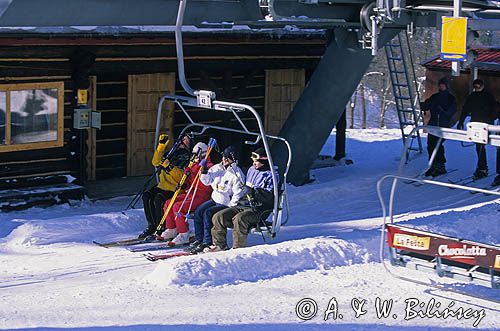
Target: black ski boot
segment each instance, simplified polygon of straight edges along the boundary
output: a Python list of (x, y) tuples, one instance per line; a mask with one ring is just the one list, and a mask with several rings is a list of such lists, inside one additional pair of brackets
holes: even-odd
[(139, 234), (138, 238), (140, 239), (144, 239), (154, 234), (154, 233), (156, 229), (154, 228), (148, 227), (148, 228), (144, 230), (141, 234)]
[(202, 241), (196, 240), (192, 242), (188, 245), (189, 246), (185, 248), (184, 251), (188, 252), (192, 252), (190, 251), (194, 249), (203, 242), (200, 242)]
[(500, 174), (498, 174), (495, 178), (491, 185), (491, 186), (495, 187), (496, 186), (500, 186)]
[(488, 170), (486, 169), (478, 169), (480, 168), (476, 169), (473, 175), (473, 180), (476, 180), (484, 178), (488, 176)]
[(423, 174), (427, 177), (432, 177), (435, 170), (436, 169), (432, 166)]
[(202, 242), (197, 245), (198, 246), (193, 247), (190, 251), (191, 254), (198, 254), (203, 252), (205, 248), (209, 247), (211, 245)]
[(446, 174), (447, 172), (445, 166), (445, 164), (441, 163), (437, 163), (439, 164), (436, 164), (433, 171), (431, 176), (434, 177), (440, 176)]

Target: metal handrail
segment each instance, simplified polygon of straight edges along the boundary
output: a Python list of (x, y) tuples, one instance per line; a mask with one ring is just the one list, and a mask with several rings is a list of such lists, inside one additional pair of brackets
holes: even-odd
[[(380, 239), (379, 255), (380, 261), (388, 273), (395, 278), (408, 281), (442, 290), (463, 294), (485, 300), (499, 302), (499, 300), (491, 299), (443, 286), (438, 284), (428, 283), (393, 273), (386, 263), (385, 258), (385, 247), (386, 227), (387, 223), (394, 224), (394, 202), (398, 180), (434, 185), (454, 189), (459, 189), (468, 191), (493, 195), (500, 197), (500, 191), (478, 188), (426, 179), (415, 178), (401, 175), (403, 168), (406, 163), (406, 159), (409, 143), (406, 142), (403, 149), (400, 164), (398, 168), (398, 174), (394, 175), (390, 174), (384, 176), (378, 180), (376, 188), (378, 197), (382, 210), (382, 220), (383, 220)], [(431, 156), (427, 169), (430, 167), (443, 138), (449, 139), (456, 136), (465, 141), (464, 134), (458, 130), (428, 126), (423, 126), (413, 128), (412, 135), (414, 130), (426, 129), (440, 138)], [(389, 178), (393, 179), (390, 193), (388, 209), (386, 206), (386, 202), (382, 193), (382, 184)], [(500, 126), (489, 126), (488, 131), (493, 133), (500, 132)], [(495, 135), (490, 135), (491, 142), (497, 143), (500, 147), (500, 139), (495, 139), (500, 137)]]

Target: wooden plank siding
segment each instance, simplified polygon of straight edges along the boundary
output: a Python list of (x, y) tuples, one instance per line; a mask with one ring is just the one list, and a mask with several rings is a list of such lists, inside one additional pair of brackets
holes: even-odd
[(105, 74), (97, 75), (96, 90), (96, 110), (101, 112), (101, 129), (96, 131), (96, 164), (95, 171), (97, 180), (115, 177), (121, 177), (126, 176), (127, 155), (127, 124), (128, 76), (125, 72), (118, 74)]
[(287, 69), (283, 70), (266, 70), (266, 110), (265, 119), (266, 133), (273, 135), (278, 135), (282, 127), (300, 96), (305, 85), (305, 70), (301, 69)]
[[(64, 120), (64, 147), (40, 150), (0, 153), (0, 179), (17, 178), (33, 175), (70, 174), (77, 177), (79, 172), (79, 158), (78, 132), (72, 129), (73, 99), (73, 86), (69, 58), (79, 48), (96, 55), (96, 60), (90, 71), (90, 75), (95, 77), (95, 107), (101, 114), (101, 130), (95, 130), (95, 140), (91, 139), (95, 153), (95, 163), (88, 165), (88, 174), (98, 180), (127, 175), (128, 75), (163, 73), (177, 73), (174, 37), (150, 38), (114, 38), (104, 42), (99, 38), (60, 38), (52, 35), (50, 39), (32, 37), (23, 39), (0, 38), (0, 84), (31, 82), (63, 81), (65, 85)], [(325, 49), (325, 38), (321, 36), (297, 38), (240, 37), (222, 36), (205, 38), (187, 38), (184, 49), (187, 80), (193, 88), (214, 89), (218, 99), (250, 104), (265, 119), (266, 69), (305, 69), (308, 76), (317, 65)], [(193, 119), (207, 123), (238, 126), (230, 114), (197, 109), (193, 109), (189, 112)], [(177, 108), (174, 114), (174, 135), (178, 135), (188, 121)], [(220, 146), (226, 146), (236, 140), (252, 139), (228, 133), (218, 135)], [(257, 126), (254, 120), (247, 116), (242, 119), (249, 129), (256, 130)], [(177, 79), (175, 88), (177, 93), (185, 95)], [(93, 161), (87, 157), (87, 162)]]

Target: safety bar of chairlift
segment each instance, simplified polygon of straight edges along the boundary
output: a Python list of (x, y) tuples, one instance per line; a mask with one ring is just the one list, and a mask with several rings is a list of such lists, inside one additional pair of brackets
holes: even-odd
[[(394, 205), (395, 193), (398, 180), (402, 180), (424, 184), (428, 184), (455, 189), (460, 189), (475, 192), (499, 196), (500, 198), (500, 192), (496, 191), (477, 188), (425, 179), (414, 178), (400, 175), (406, 162), (406, 157), (409, 146), (409, 138), (405, 142), (397, 175), (386, 175), (377, 181), (377, 193), (382, 210), (383, 220), (380, 242), (379, 257), (381, 262), (388, 273), (397, 278), (422, 284), (428, 286), (429, 284), (416, 280), (401, 276), (395, 275), (387, 266), (384, 261), (385, 235), (388, 215), (391, 225), (394, 220)], [(412, 136), (416, 130), (425, 129), (429, 132), (439, 137), (439, 141), (432, 154), (428, 165), (430, 165), (443, 138), (464, 141), (470, 141), (467, 137), (467, 131), (431, 126), (416, 126), (410, 133)], [(389, 202), (389, 216), (388, 214), (381, 189), (383, 181), (393, 177), (393, 181), (390, 193)], [(500, 136), (496, 135), (488, 135), (489, 140), (489, 144), (496, 146), (500, 146)], [(495, 133), (500, 132), (500, 126), (495, 126), (491, 125), (487, 127), (489, 132)], [(436, 288), (441, 288), (438, 286), (432, 286)]]
[[(187, 132), (191, 135), (202, 135), (208, 129), (213, 129), (226, 131), (230, 132), (241, 133), (252, 135), (258, 135), (251, 132), (247, 132), (240, 130), (222, 127), (197, 123), (190, 123), (181, 132), (181, 136)], [(291, 158), (290, 157), (283, 175), (283, 196), (285, 197), (284, 201), (286, 205), (285, 210), (286, 208), (287, 215), (284, 222), (283, 220), (279, 225), (285, 225), (288, 221), (289, 208), (288, 193), (286, 183), (287, 174), (290, 166), (290, 162)], [(291, 149), (288, 141), (281, 137), (274, 136), (270, 135), (265, 135), (269, 138), (279, 140), (285, 143), (289, 151), (289, 155), (291, 155)], [(255, 141), (245, 141), (245, 143), (253, 145), (258, 143), (261, 139), (260, 134)], [(201, 127), (201, 131), (197, 132), (193, 131), (187, 131), (190, 127)]]
[[(397, 178), (409, 181), (431, 184), (452, 188), (456, 188), (479, 192), (482, 193), (493, 193), (496, 195), (500, 195), (500, 193), (492, 191), (479, 189), (460, 185), (429, 180), (406, 177), (401, 175), (406, 162), (407, 153), (410, 145), (410, 139), (406, 139), (402, 153), (397, 175), (387, 175), (378, 181), (382, 181), (387, 177), (395, 177), (391, 189), (390, 206), (391, 221), (392, 219), (392, 212), (395, 188), (397, 183)], [(444, 138), (449, 139), (463, 141), (470, 141), (467, 135), (467, 131), (433, 126), (416, 126), (410, 133), (411, 137), (418, 129), (427, 130), (427, 132), (440, 138), (429, 160), (427, 169), (430, 167), (437, 153), (437, 151)], [(500, 135), (490, 134), (488, 136), (488, 143), (495, 146), (500, 146)], [(488, 132), (495, 133), (500, 132), (500, 126), (489, 125), (487, 126)], [(377, 185), (377, 193), (380, 194), (379, 183)], [(385, 205), (382, 204), (382, 206), (385, 216)], [(380, 203), (384, 203), (382, 199)]]
[[(175, 102), (181, 109), (190, 122), (182, 131), (181, 136), (189, 127), (196, 126), (202, 127), (203, 132), (208, 129), (213, 129), (258, 136), (262, 141), (267, 154), (270, 168), (274, 170), (274, 165), (267, 140), (269, 138), (284, 142), (288, 151), (288, 158), (284, 174), (284, 193), (286, 197), (286, 181), (288, 172), (291, 164), (292, 154), (291, 146), (287, 140), (281, 137), (269, 135), (265, 133), (263, 125), (259, 115), (250, 105), (213, 100), (213, 107), (209, 109), (232, 112), (244, 130), (241, 130), (217, 126), (203, 124), (194, 122), (185, 109), (183, 105), (187, 105), (193, 107), (198, 107), (197, 98), (173, 95), (166, 95), (161, 98), (158, 106), (155, 139), (155, 147), (158, 143), (160, 127), (161, 115), (163, 108), (163, 104), (165, 100), (170, 100)], [(236, 113), (236, 111), (246, 111), (251, 112), (258, 124), (260, 133), (257, 133), (249, 131)], [(279, 198), (278, 189), (278, 182), (275, 171), (272, 171), (273, 189), (274, 197), (273, 212), (273, 218), (272, 227), (273, 231), (272, 236), (276, 234), (274, 231), (276, 229), (278, 214), (278, 202)], [(288, 201), (286, 198), (287, 210), (288, 212)]]
[[(414, 128), (414, 130), (419, 128), (423, 129), (427, 129), (427, 132), (435, 136), (447, 139), (453, 140), (457, 140), (467, 142), (471, 141), (467, 136), (467, 130), (460, 130), (448, 128), (439, 127), (435, 126), (423, 126)], [(495, 146), (500, 146), (500, 136), (494, 133), (500, 133), (500, 125), (487, 125), (487, 129), (490, 134), (488, 136), (488, 144)]]
[[(442, 142), (442, 139), (455, 140), (466, 142), (471, 142), (467, 135), (467, 131), (441, 127), (435, 126), (417, 126), (412, 129), (408, 136), (413, 136), (417, 130), (425, 130), (429, 133), (440, 138), (429, 160), (429, 168), (432, 163), (435, 157), (438, 148)], [(494, 133), (500, 133), (500, 125), (487, 125), (487, 129), (490, 134), (488, 136), (488, 144), (500, 147), (500, 135)], [(406, 139), (403, 150), (403, 154), (401, 158), (400, 164), (398, 168), (398, 174), (400, 174), (403, 168), (406, 163), (411, 139)]]
[[(394, 277), (403, 280), (409, 281), (423, 285), (445, 290), (448, 290), (437, 285), (425, 283), (425, 282), (403, 276), (397, 275), (391, 271), (385, 262), (384, 255), (385, 249), (386, 226), (388, 223), (387, 219), (389, 218), (390, 224), (394, 224), (394, 205), (395, 191), (398, 179), (401, 180), (416, 182), (423, 184), (428, 184), (455, 189), (460, 189), (475, 192), (498, 196), (500, 199), (500, 192), (496, 191), (464, 186), (456, 184), (442, 182), (431, 180), (421, 179), (397, 175), (386, 175), (377, 181), (377, 193), (382, 210), (383, 218), (380, 240), (379, 255), (380, 261), (388, 273)], [(391, 189), (389, 201), (389, 214), (387, 211), (384, 198), (381, 189), (383, 181), (393, 177), (393, 183)], [(478, 296), (476, 297), (484, 299), (483, 297)]]

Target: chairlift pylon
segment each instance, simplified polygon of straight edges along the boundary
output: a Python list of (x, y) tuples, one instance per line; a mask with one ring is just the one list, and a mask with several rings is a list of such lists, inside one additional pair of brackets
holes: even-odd
[[(182, 24), (187, 0), (180, 0), (179, 5), (175, 34), (177, 55), (179, 80), (183, 88), (190, 96), (183, 96), (172, 94), (163, 96), (159, 101), (155, 134), (155, 146), (157, 145), (160, 132), (161, 117), (164, 101), (173, 101), (182, 111), (190, 123), (180, 133), (181, 137), (188, 132), (192, 135), (201, 135), (208, 129), (224, 131), (248, 135), (256, 137), (254, 141), (245, 141), (246, 144), (254, 145), (262, 142), (264, 148), (267, 154), (269, 165), (272, 170), (272, 177), (274, 198), (273, 209), (270, 217), (272, 221), (270, 227), (265, 226), (270, 237), (274, 238), (279, 231), (281, 226), (285, 224), (288, 220), (289, 208), (286, 184), (292, 157), (291, 147), (288, 141), (280, 136), (266, 135), (261, 118), (255, 109), (249, 105), (245, 104), (230, 102), (216, 100), (216, 96), (215, 92), (204, 90), (196, 90), (190, 87), (185, 77), (182, 38)], [(195, 122), (185, 108), (187, 107), (232, 113), (241, 128), (238, 129)], [(270, 150), (268, 139), (280, 141), (285, 144), (288, 152), (288, 159), (283, 174), (283, 180), (279, 181)], [(238, 114), (243, 112), (251, 113), (255, 119), (259, 128), (259, 132), (251, 132), (244, 123)], [(286, 215), (283, 220), (283, 211), (286, 210)], [(283, 186), (282, 191), (279, 186), (280, 181)]]
[[(385, 269), (396, 278), (439, 289), (498, 303), (500, 300), (460, 290), (454, 287), (441, 284), (429, 283), (413, 278), (396, 274), (387, 262), (385, 248), (389, 247), (389, 260), (391, 265), (396, 267), (400, 266), (411, 267), (417, 270), (426, 270), (431, 271), (441, 277), (447, 277), (464, 280), (495, 289), (500, 289), (500, 247), (497, 243), (493, 244), (487, 244), (420, 230), (409, 227), (394, 224), (394, 206), (397, 184), (401, 181), (432, 185), (481, 193), (500, 197), (500, 191), (472, 187), (433, 180), (415, 178), (401, 175), (405, 165), (409, 144), (407, 139), (402, 154), (399, 169), (397, 175), (386, 175), (377, 182), (377, 191), (383, 214), (383, 220), (380, 243), (380, 259)], [(426, 130), (440, 139), (429, 161), (427, 168), (422, 171), (423, 174), (430, 166), (442, 139), (479, 142), (496, 146), (500, 146), (500, 136), (495, 133), (500, 133), (500, 126), (489, 125), (482, 123), (469, 123), (467, 131), (431, 126), (423, 126), (414, 128), (414, 130)], [(381, 191), (382, 184), (388, 179), (392, 179), (389, 202), (388, 207)], [(444, 249), (449, 246), (453, 249)]]

